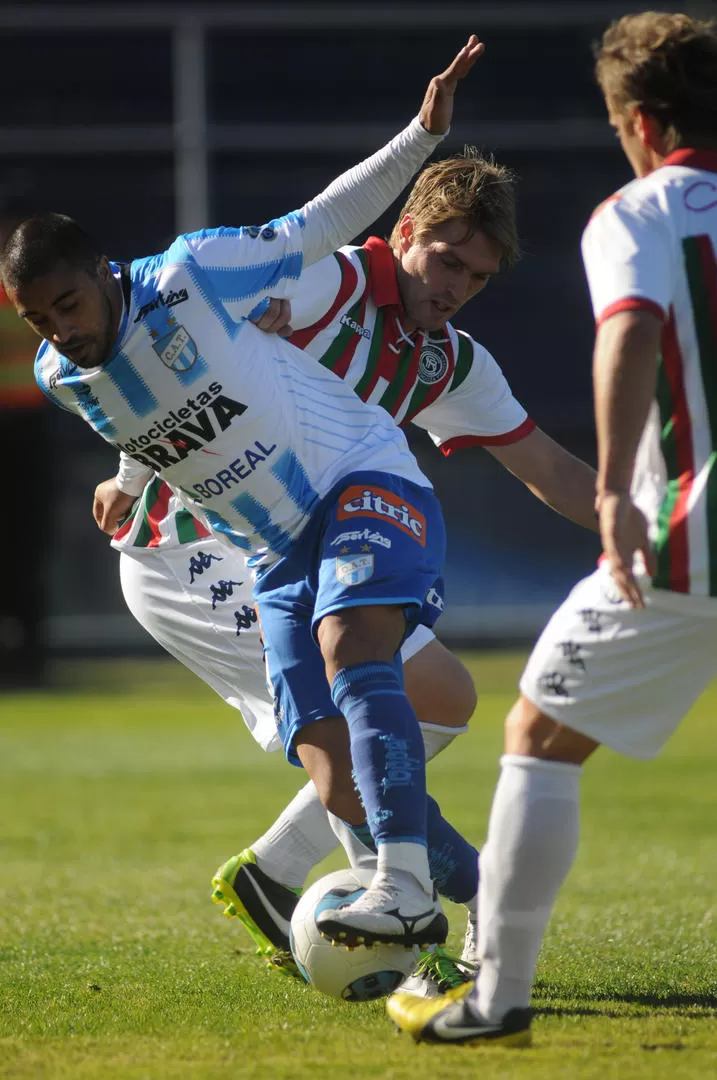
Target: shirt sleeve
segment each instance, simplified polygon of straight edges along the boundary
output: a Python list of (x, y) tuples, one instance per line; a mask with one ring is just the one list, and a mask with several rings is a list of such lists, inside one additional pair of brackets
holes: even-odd
[(329, 255), (372, 224), (391, 204), (447, 133), (436, 135), (428, 133), (416, 117), (408, 126), (374, 154), (339, 176), (322, 192), (302, 208), (261, 226), (208, 229), (179, 237), (166, 256), (169, 260), (186, 258), (187, 250), (209, 278), (216, 295), (232, 318), (257, 318), (266, 307), (266, 297), (293, 298), (303, 268)]
[(311, 327), (330, 311), (341, 289), (342, 279), (341, 267), (338, 255), (331, 255), (305, 268), (297, 285), (294, 295), (291, 300), (291, 326), (295, 332)]
[[(303, 240), (304, 220), (301, 212), (294, 212), (261, 226), (247, 226), (238, 228), (222, 227), (184, 235), (179, 241), (203, 270), (218, 298), (232, 318), (256, 317), (262, 312), (267, 297), (292, 297), (303, 268)], [(170, 260), (175, 253), (170, 249), (168, 255)]]
[(507, 445), (526, 437), (535, 427), (522, 405), (515, 399), (509, 385), (498, 364), (486, 349), (467, 335), (459, 332), (459, 337), (472, 346), (472, 361), (466, 376), (458, 386), (449, 390), (413, 418), (413, 423), (427, 430), (433, 442), (447, 457), (456, 450), (468, 446)]
[(304, 254), (306, 264), (310, 265), (351, 241), (361, 232), (372, 224), (392, 203), (448, 132), (438, 135), (427, 133), (417, 117), (377, 152), (339, 176), (319, 195), (304, 206), (301, 212), (305, 221)]
[(582, 254), (595, 318), (597, 325), (621, 310), (641, 309), (650, 311), (665, 319), (674, 295), (676, 255), (667, 217), (661, 212), (654, 196), (622, 195), (618, 193), (599, 207), (584, 231), (582, 242)]
[(120, 491), (126, 494), (136, 496), (141, 495), (147, 483), (154, 478), (155, 474), (153, 470), (148, 468), (122, 451), (120, 455), (118, 470), (115, 480)]
[(36, 384), (43, 393), (52, 403), (70, 413), (78, 413), (79, 409), (74, 404), (73, 395), (69, 393), (58, 378), (60, 366), (60, 358), (46, 340), (39, 347), (34, 362), (33, 370)]

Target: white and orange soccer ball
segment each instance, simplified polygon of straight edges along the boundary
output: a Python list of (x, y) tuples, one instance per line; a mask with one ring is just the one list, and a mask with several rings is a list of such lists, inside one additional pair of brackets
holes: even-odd
[(382, 944), (351, 949), (333, 944), (322, 936), (316, 924), (316, 917), (324, 910), (355, 901), (370, 884), (373, 874), (372, 870), (347, 868), (326, 875), (309, 887), (299, 901), (292, 916), (290, 938), (293, 956), (306, 981), (322, 993), (351, 1002), (365, 1002), (388, 995), (395, 990), (416, 964), (417, 952), (398, 945)]

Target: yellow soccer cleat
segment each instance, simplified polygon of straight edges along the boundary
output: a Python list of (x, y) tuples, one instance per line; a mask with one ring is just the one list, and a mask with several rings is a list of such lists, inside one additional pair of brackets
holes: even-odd
[(478, 1014), (471, 1002), (465, 995), (465, 986), (460, 986), (438, 998), (426, 999), (397, 991), (387, 999), (387, 1012), (398, 1028), (410, 1034), (415, 1040), (446, 1044), (500, 1045), (515, 1048), (530, 1046), (532, 1039), (531, 1029), (532, 1010), (528, 1008), (516, 1008), (509, 1010), (500, 1022), (492, 1023)]
[(224, 913), (241, 921), (257, 946), (257, 953), (263, 956), (274, 969), (301, 979), (290, 949), (290, 921), (301, 891), (291, 889), (277, 882), (258, 868), (252, 849), (246, 849), (220, 866), (212, 881), (212, 900), (224, 907)]

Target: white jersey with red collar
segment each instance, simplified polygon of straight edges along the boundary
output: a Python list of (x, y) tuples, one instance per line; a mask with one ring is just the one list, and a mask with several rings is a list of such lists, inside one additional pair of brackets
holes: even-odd
[(207, 230), (179, 237), (163, 254), (134, 262), (124, 274), (125, 315), (109, 359), (99, 367), (80, 370), (45, 341), (36, 360), (36, 379), (51, 398), (83, 417), (104, 438), (156, 472), (172, 486), (179, 502), (203, 523), (262, 564), (284, 555), (303, 530), (318, 502), (342, 477), (357, 469), (389, 472), (428, 487), (402, 434), (384, 410), (359, 401), (348, 385), (281, 338), (268, 335), (235, 314), (268, 292), (281, 297), (292, 294), (302, 266), (302, 214), (294, 213), (260, 228)]
[(700, 597), (717, 597), (717, 476), (714, 463), (717, 458), (717, 259), (717, 153), (684, 149), (669, 155), (664, 164), (646, 177), (630, 182), (597, 209), (583, 235), (583, 255), (596, 320), (598, 325), (616, 312), (634, 309), (651, 311), (663, 320), (657, 392), (638, 450), (632, 492), (636, 503), (646, 514), (659, 561), (654, 586)]
[(434, 443), (446, 454), (467, 445), (502, 445), (521, 440), (535, 426), (514, 396), (496, 361), (482, 345), (449, 323), (439, 331), (403, 331), (403, 308), (399, 292), (393, 253), (386, 242), (372, 236), (363, 247), (347, 247), (305, 269), (292, 302), (292, 324), (296, 329), (290, 340), (347, 381), (364, 401), (383, 406), (402, 427), (411, 421), (429, 432)]

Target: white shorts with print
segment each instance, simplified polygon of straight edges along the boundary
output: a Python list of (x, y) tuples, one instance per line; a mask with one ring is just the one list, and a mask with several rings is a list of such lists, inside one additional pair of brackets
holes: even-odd
[[(281, 747), (276, 728), (271, 697), (268, 691), (259, 628), (253, 608), (251, 579), (242, 558), (209, 537), (172, 548), (136, 549), (137, 554), (122, 551), (120, 555), (120, 577), (123, 594), (130, 612), (150, 635), (173, 656), (202, 679), (231, 706), (239, 710), (252, 736), (268, 752)], [(433, 632), (421, 624), (402, 645), (401, 654), (404, 663), (435, 639)]]
[(548, 623), (537, 642), (520, 681), (521, 692), (551, 718), (629, 757), (647, 759), (657, 755), (678, 724), (717, 672), (717, 600), (690, 597), (651, 588), (649, 580), (641, 580), (646, 609), (634, 609), (621, 599), (605, 564), (594, 573), (578, 583)]

